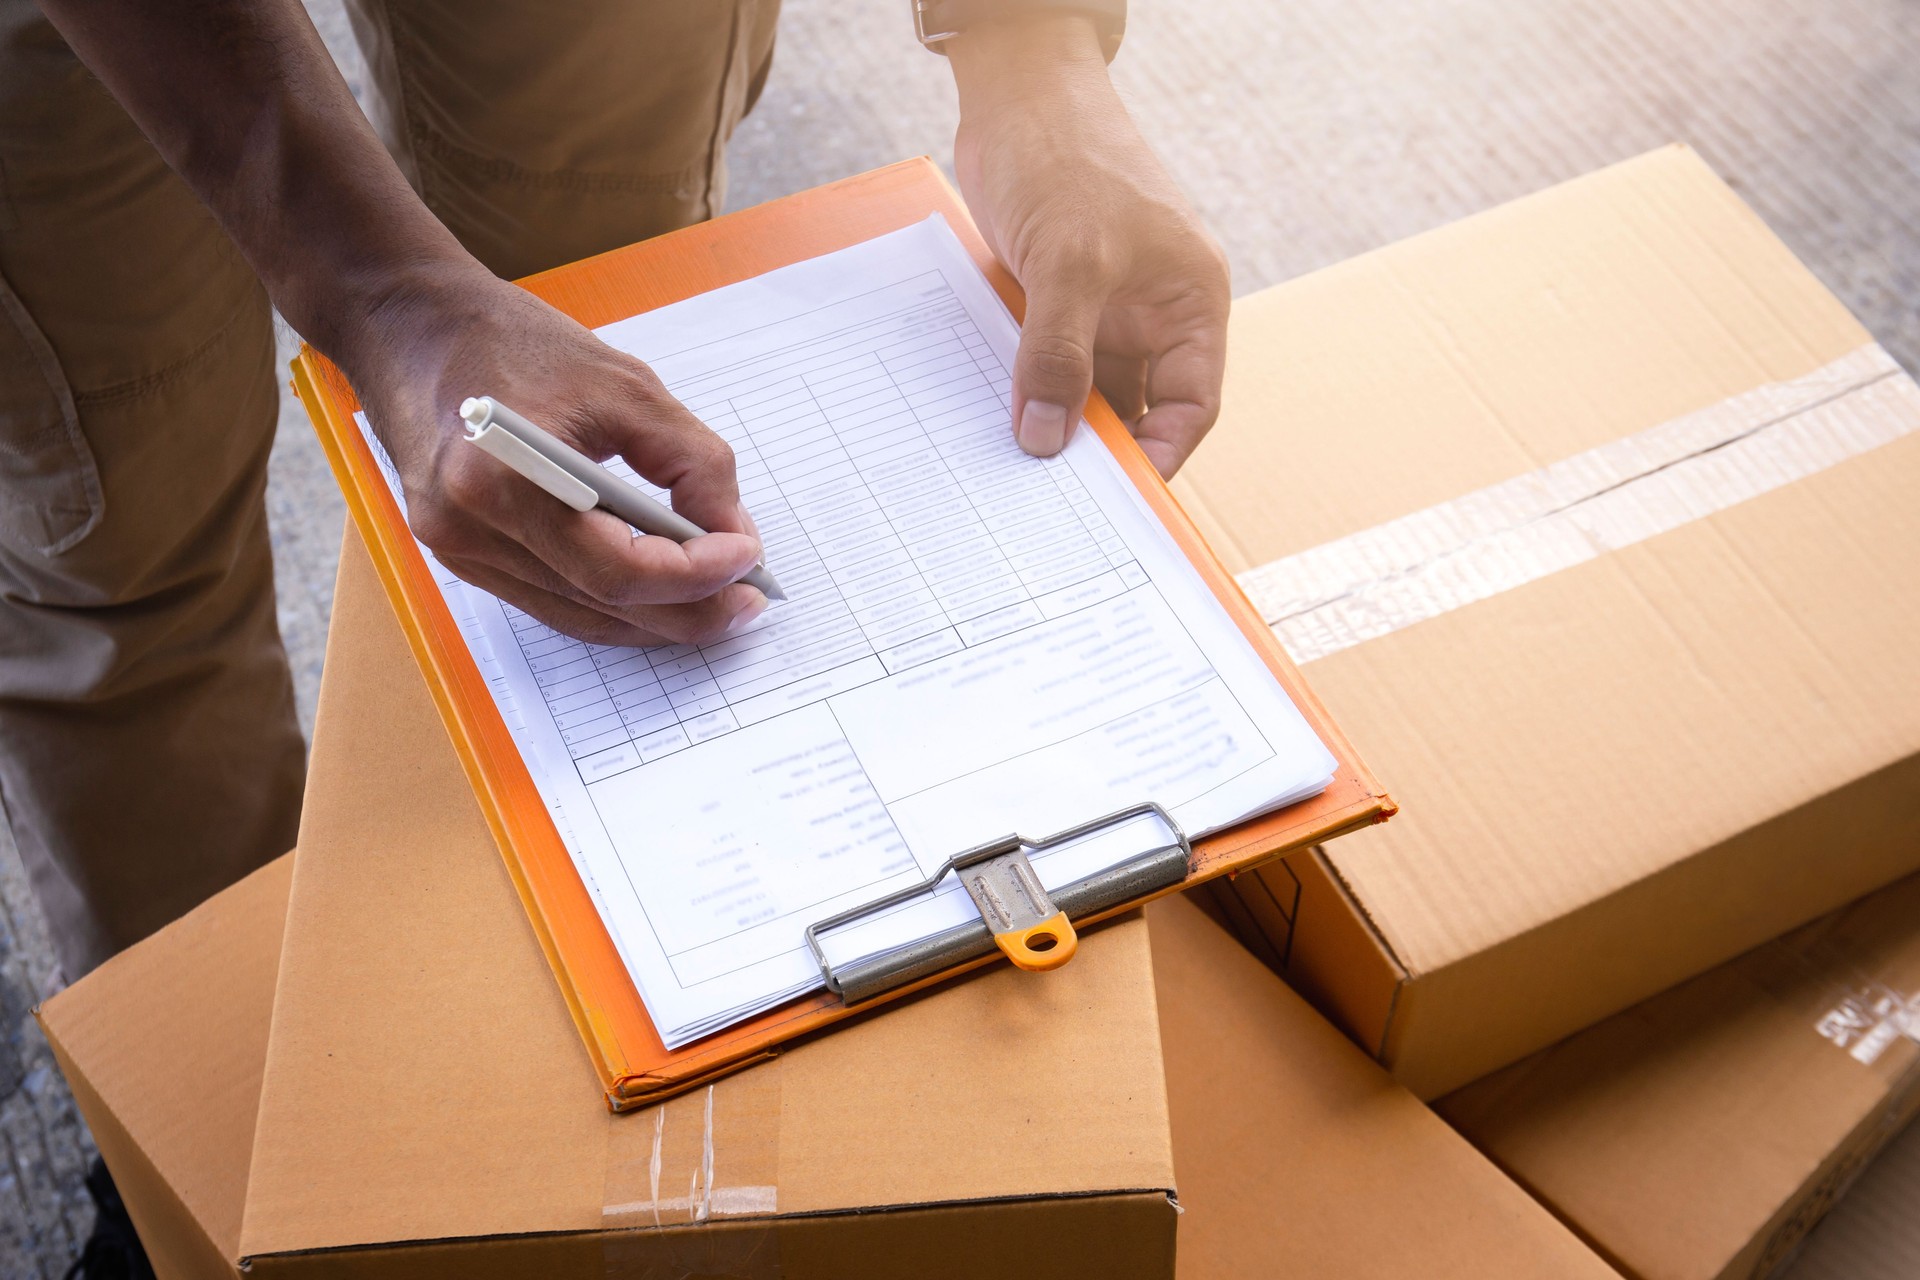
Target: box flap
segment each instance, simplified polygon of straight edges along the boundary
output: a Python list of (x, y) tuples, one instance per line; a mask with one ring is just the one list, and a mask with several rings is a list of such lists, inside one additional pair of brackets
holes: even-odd
[[(1728, 510), (1312, 662), (1313, 683), (1406, 808), (1402, 820), (1330, 845), (1326, 856), (1399, 961), (1416, 977), (1562, 918), (1753, 826), (1920, 750), (1920, 674), (1902, 657), (1920, 620), (1920, 592), (1886, 593), (1885, 580), (1920, 581), (1920, 440), (1909, 437)], [(1241, 301), (1233, 321), (1234, 360), (1221, 425), (1180, 478), (1181, 494), (1236, 571), (1264, 564), (1703, 409), (1763, 384), (1807, 376), (1869, 341), (1861, 327), (1691, 152), (1671, 147)], [(1706, 964), (1751, 940), (1712, 936)], [(1791, 893), (1772, 883), (1754, 896), (1777, 911)], [(1899, 872), (1877, 867), (1855, 893)], [(1727, 912), (1750, 908), (1734, 891)]]
[(658, 1109), (613, 1117), (363, 546), (350, 531), (345, 541), (264, 1086), (242, 1241), (245, 1255), (415, 1240), (568, 1231), (713, 1218), (1172, 1187), (1164, 1095), (1144, 924), (1135, 915), (1092, 933), (1072, 966), (1042, 978), (998, 969), (932, 992)]
[(100, 968), (44, 1005), (38, 1014), (134, 1216), (137, 1228), (162, 1274), (225, 1275), (237, 1251), (261, 1072), (261, 1047), (266, 1042), (293, 858), (289, 855), (262, 869)]
[(1572, 1234), (1409, 1094), (1186, 898), (1171, 898), (1148, 907), (1181, 1201), (1178, 1264), (1180, 1277), (1287, 1277), (1291, 1280), (1391, 1278), (1610, 1277), (1613, 1273)]

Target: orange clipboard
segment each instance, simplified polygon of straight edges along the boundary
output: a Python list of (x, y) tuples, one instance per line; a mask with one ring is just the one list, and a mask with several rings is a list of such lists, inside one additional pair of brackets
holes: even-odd
[[(553, 823), (490, 692), (356, 424), (359, 402), (343, 374), (320, 354), (305, 346), (292, 363), (293, 383), (311, 418), (606, 1092), (616, 1112), (650, 1104), (772, 1055), (782, 1043), (995, 959), (993, 952), (851, 1006), (827, 991), (800, 998), (675, 1050), (666, 1049)], [(529, 277), (520, 285), (591, 328), (855, 244), (942, 213), (1017, 318), (1025, 306), (1019, 285), (994, 259), (954, 192), (932, 162), (922, 157), (870, 172)], [(1394, 807), (1125, 428), (1096, 392), (1086, 409), (1089, 420), (1338, 763), (1330, 787), (1316, 797), (1196, 842), (1186, 882), (1074, 922), (1092, 923), (1161, 894), (1244, 869), (1391, 815)]]

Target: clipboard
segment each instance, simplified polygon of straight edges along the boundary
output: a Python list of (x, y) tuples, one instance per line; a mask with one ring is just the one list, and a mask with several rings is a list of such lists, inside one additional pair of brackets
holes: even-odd
[[(309, 414), (591, 1058), (613, 1111), (647, 1106), (772, 1055), (783, 1043), (993, 960), (998, 949), (945, 962), (853, 1001), (830, 989), (804, 996), (675, 1050), (666, 1049), (564, 845), (458, 628), (353, 418), (360, 406), (343, 373), (305, 345), (292, 363), (293, 385)], [(872, 238), (942, 213), (1016, 318), (1025, 310), (1019, 284), (993, 258), (958, 197), (932, 162), (923, 157), (859, 175), (526, 278), (519, 284), (590, 329)], [(1332, 783), (1318, 796), (1181, 848), (1187, 867), (1139, 884), (1074, 921), (1081, 926), (1216, 876), (1237, 874), (1281, 855), (1389, 817), (1395, 808), (1125, 428), (1096, 392), (1085, 415), (1336, 761)]]

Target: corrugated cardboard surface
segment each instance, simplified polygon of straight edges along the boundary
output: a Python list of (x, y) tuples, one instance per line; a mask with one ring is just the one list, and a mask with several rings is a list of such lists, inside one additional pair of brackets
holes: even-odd
[(1781, 1274), (1782, 1280), (1911, 1280), (1915, 1258), (1920, 1258), (1920, 1216), (1913, 1209), (1920, 1201), (1920, 1129), (1910, 1125), (1861, 1175), (1828, 1217), (1820, 1223), (1804, 1243), (1795, 1261)]
[(1740, 1280), (1767, 1275), (1796, 1245), (1863, 1165), (1920, 1102), (1920, 879), (1914, 876), (1650, 1000), (1439, 1101), (1440, 1112), (1636, 1280)]
[(1186, 1280), (1368, 1280), (1406, 1277), (1601, 1280), (1615, 1274), (1575, 1237), (1397, 1084), (1186, 898), (1168, 898), (1148, 908), (1180, 1189), (1179, 1276)]
[[(1145, 926), (1136, 916), (1091, 933), (1073, 966), (1042, 978), (1001, 970), (943, 988), (655, 1111), (612, 1117), (365, 552), (349, 533), (343, 556), (240, 1247), (258, 1269), (320, 1275), (340, 1257), (313, 1251), (372, 1246), (356, 1263), (418, 1274), (521, 1268), (597, 1275), (603, 1253), (632, 1252), (634, 1264), (684, 1259), (687, 1247), (784, 1260), (787, 1275), (817, 1274), (804, 1261), (839, 1270), (909, 1247), (920, 1221), (932, 1244), (922, 1274), (979, 1275), (1014, 1266), (1023, 1242), (1065, 1274), (1163, 1276), (1171, 1263), (1170, 1150)], [(792, 1217), (892, 1206), (929, 1206), (920, 1216), (865, 1215), (799, 1222)], [(602, 1227), (653, 1227), (710, 1214), (712, 1223), (689, 1232), (606, 1233)], [(1039, 1239), (1047, 1233), (1083, 1246), (1072, 1261)], [(487, 1236), (486, 1246), (384, 1248)]]
[[(1168, 899), (1148, 913), (1182, 1199), (1178, 1275), (1198, 1280), (1250, 1277), (1592, 1277), (1611, 1275), (1594, 1254), (1183, 899)], [(291, 862), (284, 858), (48, 1004), (45, 1015), (164, 1280), (232, 1278)], [(553, 1273), (570, 1247), (579, 1271), (646, 1275), (646, 1261), (590, 1235), (564, 1241), (541, 1237), (263, 1260), (259, 1270), (413, 1277)], [(986, 1274), (967, 1262), (983, 1247), (977, 1208), (964, 1205), (866, 1216), (858, 1246), (866, 1275)], [(1127, 1198), (1101, 1196), (1025, 1201), (1038, 1248), (1022, 1256), (1025, 1274), (1064, 1274), (1139, 1237), (1137, 1216)], [(840, 1275), (835, 1217), (785, 1220), (776, 1254), (729, 1253), (727, 1226), (687, 1235), (671, 1263), (731, 1275)]]
[(47, 1002), (38, 1013), (45, 1030), (161, 1280), (212, 1280), (239, 1275), (235, 1265), (254, 1124), (293, 859), (291, 854), (255, 873)]
[[(1910, 437), (1715, 515), (1311, 663), (1310, 679), (1404, 807), (1400, 820), (1331, 845), (1323, 864), (1354, 908), (1327, 928), (1349, 939), (1371, 930), (1383, 946), (1378, 972), (1350, 975), (1316, 962), (1303, 918), (1291, 950), (1313, 981), (1368, 988), (1329, 1003), (1423, 1097), (1456, 1087), (1920, 865), (1920, 665), (1910, 660), (1920, 603), (1920, 438)], [(1803, 376), (1870, 340), (1845, 311), (1690, 152), (1670, 148), (1238, 302), (1222, 423), (1176, 486), (1232, 569), (1255, 567), (1714, 404), (1757, 385)], [(1377, 993), (1396, 966), (1408, 979), (1385, 1001)], [(1385, 1010), (1385, 1025), (1357, 1025), (1354, 1010)]]

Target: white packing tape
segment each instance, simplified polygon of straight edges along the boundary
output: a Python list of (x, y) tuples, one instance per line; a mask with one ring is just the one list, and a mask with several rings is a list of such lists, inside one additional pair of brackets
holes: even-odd
[(1920, 430), (1920, 388), (1878, 344), (1868, 344), (1800, 378), (1767, 385), (1486, 488), (1246, 571), (1237, 580), (1296, 661), (1305, 663), (1514, 588), (1733, 506)]
[(1816, 1021), (1815, 1032), (1838, 1046), (1863, 1065), (1872, 1065), (1893, 1044), (1903, 1039), (1920, 1042), (1920, 993), (1909, 995), (1882, 984), (1876, 984), (1847, 993)]

